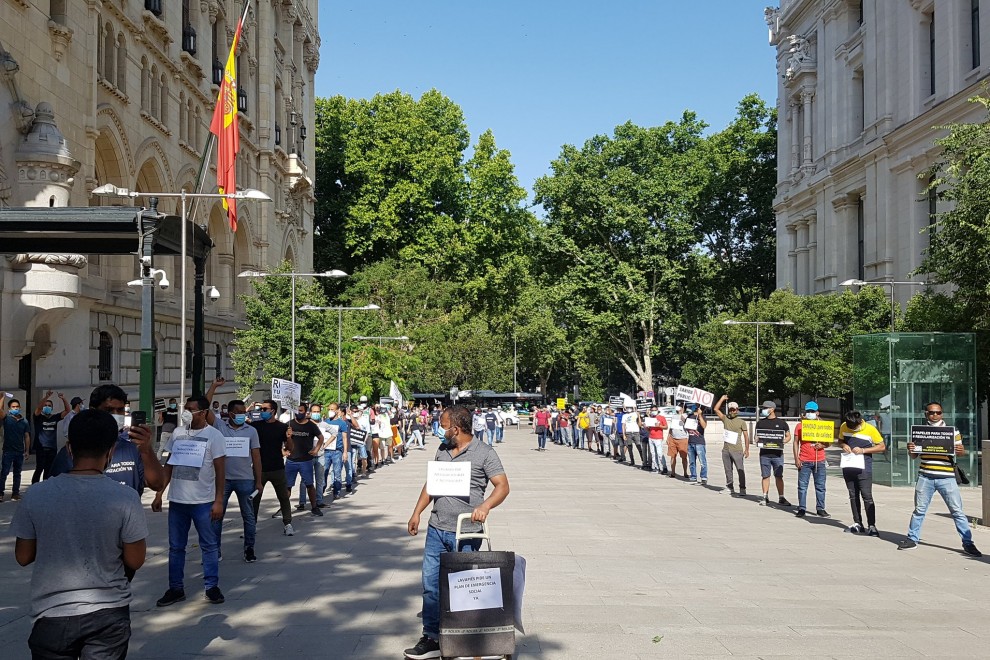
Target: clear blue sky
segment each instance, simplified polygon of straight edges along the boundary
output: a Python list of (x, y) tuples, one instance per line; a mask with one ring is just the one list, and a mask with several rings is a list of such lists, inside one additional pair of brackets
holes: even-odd
[(736, 102), (753, 91), (773, 105), (776, 95), (774, 49), (768, 45), (763, 10), (769, 0), (616, 0), (610, 2), (575, 0), (320, 0), (321, 62), (316, 81), (316, 95), (364, 98), (398, 89), (417, 97), (434, 87), (462, 106), (473, 141), (490, 127), (499, 146), (510, 151), (521, 184), (531, 192), (534, 180), (546, 172), (564, 143), (580, 145), (595, 134), (611, 133), (615, 126), (629, 120), (644, 126), (678, 119), (686, 108), (693, 110), (715, 129), (725, 126), (734, 115)]

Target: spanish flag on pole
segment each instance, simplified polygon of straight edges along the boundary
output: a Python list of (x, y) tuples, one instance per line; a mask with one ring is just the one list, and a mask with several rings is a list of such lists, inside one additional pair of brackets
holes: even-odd
[[(236, 192), (236, 155), (239, 150), (239, 133), (237, 115), (237, 79), (236, 52), (244, 20), (243, 15), (237, 26), (229, 55), (227, 60), (215, 110), (211, 123), (210, 130), (217, 138), (217, 184), (219, 194), (231, 194)], [(224, 198), (223, 205), (228, 214), (231, 230), (235, 233), (237, 228), (236, 200)]]

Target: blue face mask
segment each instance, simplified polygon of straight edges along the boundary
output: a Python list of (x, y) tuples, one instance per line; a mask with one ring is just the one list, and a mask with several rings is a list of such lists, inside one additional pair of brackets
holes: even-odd
[(16, 417), (20, 417), (22, 413), (20, 409), (10, 409), (9, 412), (12, 415)]
[(45, 415), (51, 415), (54, 409), (50, 406), (44, 406), (42, 409), (42, 413)]
[(765, 418), (767, 418), (769, 414), (769, 409), (762, 409), (760, 412), (760, 417)]
[(246, 420), (247, 416), (246, 414), (234, 414), (233, 417), (234, 424), (239, 426), (244, 424)]
[(261, 419), (264, 421), (268, 421), (272, 418), (273, 414), (271, 411), (262, 411), (261, 414)]
[(321, 413), (313, 412), (315, 413), (311, 413), (311, 419), (318, 422), (321, 421), (322, 417)]

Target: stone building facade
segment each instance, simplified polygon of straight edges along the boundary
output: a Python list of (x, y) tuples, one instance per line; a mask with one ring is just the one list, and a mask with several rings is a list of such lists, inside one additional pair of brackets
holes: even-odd
[[(837, 291), (844, 280), (889, 281), (910, 280), (929, 245), (928, 226), (937, 201), (927, 193), (927, 172), (939, 154), (934, 141), (943, 133), (934, 127), (955, 122), (983, 121), (986, 112), (966, 99), (978, 93), (990, 73), (990, 2), (975, 0), (784, 0), (779, 8), (766, 8), (770, 42), (777, 52), (779, 132), (777, 195), (775, 201), (777, 224), (777, 284), (803, 295)], [(919, 289), (894, 286), (897, 299), (902, 303)]]
[[(193, 191), (219, 87), (215, 69), (225, 63), (245, 0), (0, 0), (0, 207), (44, 206), (73, 207), (134, 203), (91, 195), (96, 187), (107, 183), (138, 192)], [(305, 131), (314, 125), (314, 75), (319, 64), (318, 0), (252, 0), (237, 54), (241, 99), (238, 186), (267, 192), (274, 203), (241, 201), (237, 233), (231, 234), (220, 203), (200, 203), (193, 220), (207, 227), (215, 245), (207, 266), (206, 284), (220, 290), (220, 300), (206, 305), (205, 377), (232, 376), (229, 360), (233, 329), (243, 322), (242, 295), (250, 292), (250, 280), (236, 277), (244, 269), (266, 270), (288, 258), (297, 270), (311, 270), (312, 256), (314, 144)], [(140, 289), (126, 284), (140, 275), (136, 257), (33, 254), (0, 257), (0, 387), (32, 400), (48, 388), (86, 397), (95, 385), (112, 381), (137, 395), (140, 339)], [(165, 270), (172, 288), (156, 292), (157, 387), (159, 396), (173, 396), (179, 391), (179, 258), (157, 258), (154, 266)], [(192, 263), (188, 264), (188, 338), (192, 342)], [(179, 214), (179, 200), (162, 198), (158, 210)], [(210, 159), (206, 190), (215, 190), (215, 156)]]

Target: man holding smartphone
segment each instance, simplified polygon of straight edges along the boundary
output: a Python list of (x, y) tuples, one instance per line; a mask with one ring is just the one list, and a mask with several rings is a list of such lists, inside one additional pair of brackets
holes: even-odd
[[(117, 385), (107, 384), (96, 387), (90, 395), (89, 408), (103, 411), (112, 415), (118, 425), (118, 439), (109, 463), (104, 472), (105, 476), (120, 482), (141, 494), (145, 487), (158, 491), (164, 482), (164, 471), (153, 448), (151, 432), (146, 423), (146, 414), (143, 410), (133, 412), (130, 426), (124, 426), (124, 411), (127, 399), (126, 393)], [(70, 453), (64, 446), (56, 457), (52, 467), (52, 476), (67, 473), (73, 469), (73, 461)]]

